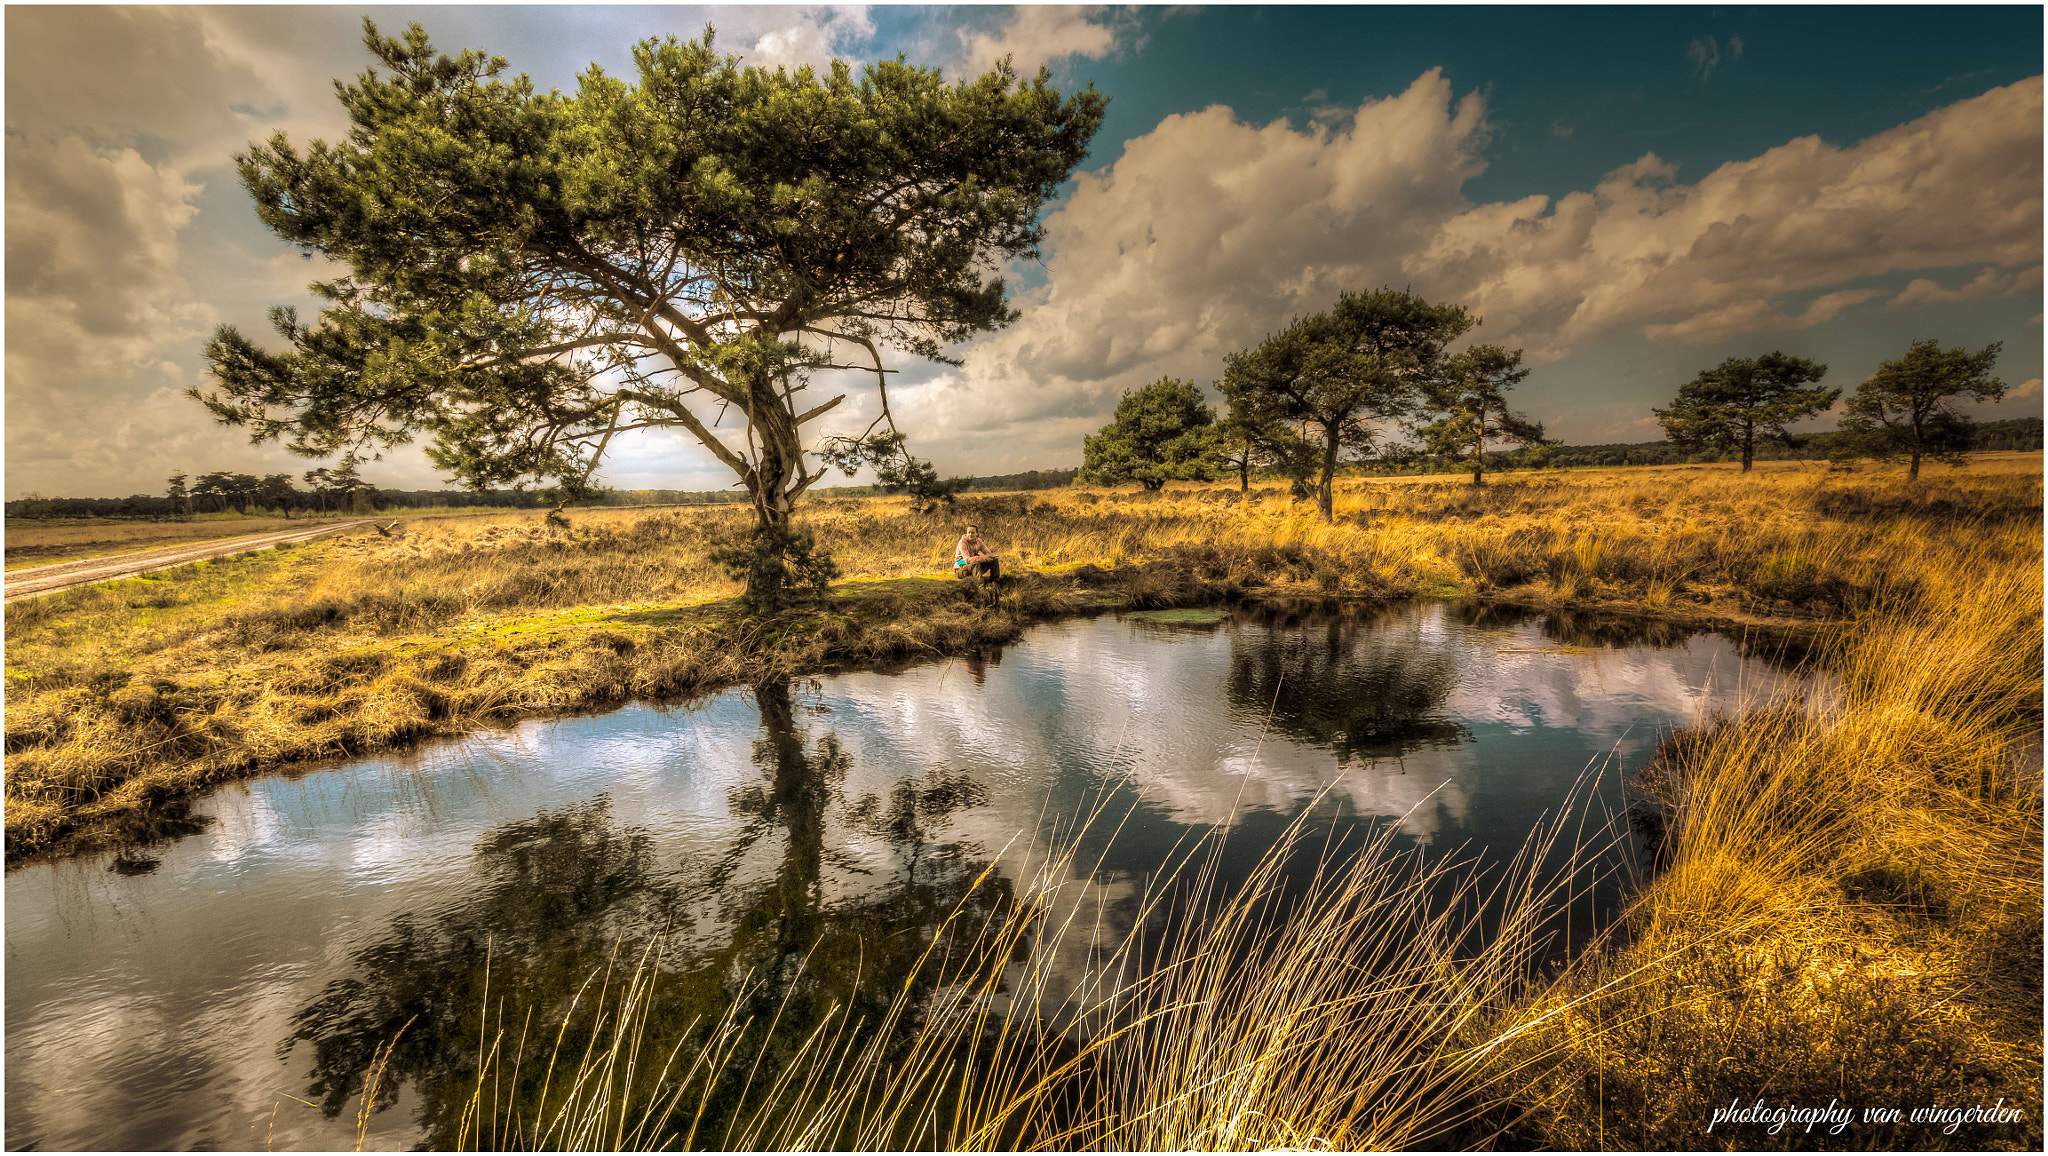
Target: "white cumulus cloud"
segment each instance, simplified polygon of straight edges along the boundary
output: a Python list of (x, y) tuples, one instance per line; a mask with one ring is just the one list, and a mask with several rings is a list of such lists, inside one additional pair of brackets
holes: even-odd
[(722, 37), (732, 30), (737, 52), (747, 64), (794, 70), (806, 65), (823, 72), (835, 58), (856, 61), (865, 55), (877, 30), (864, 5), (823, 7), (733, 10), (730, 15), (720, 12)]
[(178, 264), (178, 232), (196, 211), (190, 200), (200, 191), (167, 165), (152, 165), (133, 149), (98, 148), (73, 135), (56, 140), (10, 135), (7, 145), (6, 375), (7, 439), (10, 479), (89, 472), (101, 448), (138, 448), (106, 439), (110, 415), (126, 414), (140, 397), (183, 380), (183, 372), (170, 358), (171, 350), (202, 337), (216, 317), (212, 307), (195, 300)]
[(1326, 307), (1339, 290), (1389, 284), (1465, 304), (1483, 319), (1483, 338), (1524, 348), (1539, 365), (1623, 333), (1683, 344), (1814, 326), (1883, 295), (1867, 281), (1904, 272), (1985, 264), (2009, 285), (2023, 284), (2042, 257), (2042, 80), (2037, 77), (1956, 103), (1860, 142), (1838, 145), (1807, 136), (1685, 182), (1672, 164), (1648, 154), (1577, 193), (1473, 204), (1461, 190), (1481, 170), (1489, 132), (1485, 103), (1432, 69), (1395, 96), (1363, 102), (1343, 125), (1247, 124), (1222, 105), (1170, 118), (1129, 143), (1112, 166), (1079, 176), (1074, 194), (1049, 217), (1045, 284), (1019, 297), (1020, 321), (966, 349), (966, 367), (912, 391), (906, 409), (939, 424), (943, 444), (986, 444), (977, 461), (1072, 460), (1079, 433), (1098, 424), (1120, 391), (1166, 373), (1212, 382), (1228, 352), (1249, 345), (1296, 314)]
[(2038, 265), (2028, 269), (2002, 271), (1995, 267), (1986, 267), (1971, 281), (1953, 289), (1945, 288), (1937, 281), (1927, 278), (1916, 278), (1888, 302), (1887, 309), (1905, 308), (1914, 305), (1959, 302), (1989, 297), (2013, 296), (2023, 293), (2040, 293), (2043, 283), (2043, 269)]
[(1018, 5), (994, 30), (964, 28), (959, 31), (960, 63), (966, 76), (980, 75), (1008, 56), (1019, 73), (1029, 77), (1042, 66), (1071, 57), (1099, 59), (1120, 48), (1129, 22), (1105, 6)]

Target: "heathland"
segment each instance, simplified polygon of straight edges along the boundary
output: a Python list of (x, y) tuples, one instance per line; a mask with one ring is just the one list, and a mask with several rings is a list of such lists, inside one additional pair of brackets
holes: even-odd
[(199, 515), (185, 521), (97, 518), (8, 519), (5, 529), (7, 569), (45, 565), (96, 557), (299, 528), (323, 522), (345, 520), (349, 515), (291, 519), (277, 516)]
[[(1531, 1143), (1580, 1148), (1820, 1142), (1805, 1133), (1703, 1133), (1710, 1111), (1734, 1099), (1886, 1106), (2020, 1102), (2025, 1121), (2005, 1130), (1892, 1134), (1899, 1145), (2028, 1146), (2040, 1138), (2042, 475), (2035, 455), (1983, 455), (1908, 486), (1900, 468), (1802, 463), (1519, 473), (1482, 488), (1451, 478), (1345, 479), (1331, 525), (1275, 487), (1191, 486), (1155, 494), (1077, 490), (971, 497), (929, 514), (888, 498), (820, 498), (800, 516), (843, 571), (828, 596), (764, 622), (736, 612), (737, 585), (707, 554), (746, 527), (744, 509), (572, 511), (567, 529), (534, 512), (408, 522), (397, 539), (360, 535), (17, 603), (7, 610), (7, 836), (10, 861), (142, 832), (204, 785), (307, 759), (350, 754), (520, 718), (833, 668), (913, 659), (1014, 635), (1034, 620), (1068, 613), (1304, 594), (1355, 599), (1443, 596), (1653, 616), (1796, 640), (1831, 693), (1674, 736), (1639, 784), (1665, 825), (1658, 869), (1608, 941), (1546, 981), (1442, 1022), (1445, 1048), (1478, 1038), (1455, 1073), (1458, 1093), (1500, 1115), (1495, 1125)], [(1259, 1131), (1160, 1133), (1158, 1143), (1399, 1144), (1419, 1139), (1313, 1097), (1321, 1075), (1285, 1048), (1269, 1061)], [(963, 522), (976, 523), (1019, 578), (999, 599), (984, 600), (944, 575)], [(1300, 999), (1345, 1002), (1326, 978)]]

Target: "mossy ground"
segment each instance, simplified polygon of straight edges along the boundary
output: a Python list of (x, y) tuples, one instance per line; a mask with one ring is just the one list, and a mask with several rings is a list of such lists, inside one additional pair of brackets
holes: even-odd
[(1192, 607), (1168, 610), (1135, 611), (1125, 616), (1129, 620), (1168, 626), (1209, 627), (1218, 625), (1228, 618), (1228, 612), (1210, 607)]

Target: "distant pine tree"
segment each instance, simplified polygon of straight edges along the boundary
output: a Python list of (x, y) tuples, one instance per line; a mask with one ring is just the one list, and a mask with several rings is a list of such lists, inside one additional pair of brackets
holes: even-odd
[(1993, 401), (2004, 397), (2006, 383), (1990, 374), (2003, 345), (1996, 341), (1977, 351), (1943, 349), (1937, 340), (1916, 341), (1903, 358), (1885, 362), (1856, 389), (1841, 427), (1867, 454), (1889, 460), (1903, 457), (1909, 461), (1908, 480), (1917, 480), (1923, 457), (1956, 464), (1974, 444), (1975, 423), (1955, 407), (1960, 400)]

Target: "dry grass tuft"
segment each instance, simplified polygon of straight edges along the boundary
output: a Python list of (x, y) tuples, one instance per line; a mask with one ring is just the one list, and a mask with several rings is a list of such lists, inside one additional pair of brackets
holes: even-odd
[[(1552, 1004), (1572, 1008), (1517, 1043), (1512, 1097), (1532, 1109), (1524, 1127), (1532, 1141), (1561, 1148), (1790, 1147), (2038, 1149), (2041, 1140), (2042, 788), (2039, 744), (2042, 635), (2040, 570), (1962, 541), (1933, 552), (1915, 578), (1921, 600), (1882, 608), (1832, 640), (1820, 657), (1830, 685), (1810, 703), (1788, 702), (1674, 737), (1643, 783), (1668, 825), (1662, 865), (1622, 929), (1625, 947), (1591, 955), (1515, 1020)], [(2025, 1113), (2018, 1124), (1945, 1133), (1935, 1126), (1854, 1126), (1841, 1136), (1706, 1126), (1713, 1108), (1760, 1098), (1772, 1106), (1965, 1107), (2003, 1101)]]

